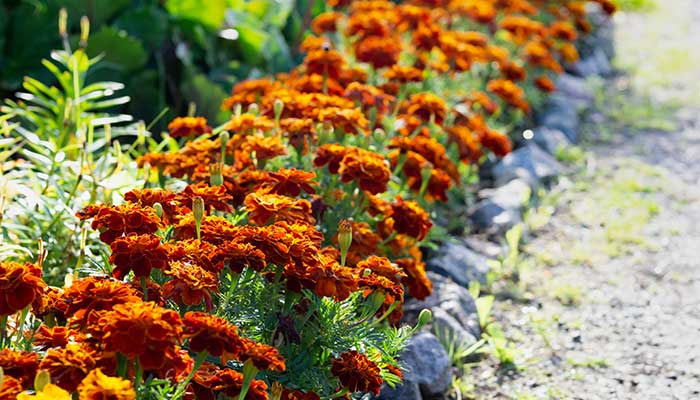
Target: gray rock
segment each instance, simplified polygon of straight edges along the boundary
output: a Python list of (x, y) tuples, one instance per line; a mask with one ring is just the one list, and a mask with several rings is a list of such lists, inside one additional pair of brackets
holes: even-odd
[(449, 240), (442, 243), (435, 256), (427, 261), (427, 266), (428, 270), (433, 271), (441, 275), (451, 278), (457, 283), (463, 286), (468, 287), (470, 281), (477, 280), (483, 284), (486, 284), (486, 275), (490, 269), (488, 265), (486, 257), (470, 249), (462, 243), (455, 240)]
[(596, 48), (592, 56), (596, 66), (596, 71), (598, 75), (605, 76), (609, 76), (612, 72), (612, 67), (608, 58), (605, 52), (602, 48)]
[(405, 369), (404, 376), (404, 385), (409, 385), (418, 384), (422, 395), (429, 398), (441, 395), (447, 391), (452, 383), (453, 375), (451, 362), (445, 349), (434, 335), (429, 332), (422, 332), (410, 339), (409, 343), (401, 354), (399, 358)]
[(534, 135), (532, 139), (537, 145), (551, 155), (555, 155), (560, 148), (570, 146), (571, 142), (567, 136), (561, 130), (541, 126), (543, 127), (538, 127), (533, 130)]
[(585, 79), (565, 73), (558, 76), (555, 83), (557, 88), (555, 93), (563, 95), (571, 100), (580, 108), (590, 107), (593, 104), (595, 97), (593, 90), (588, 85)]
[(496, 236), (502, 235), (522, 220), (520, 213), (517, 209), (506, 208), (493, 202), (492, 200), (488, 199), (480, 202), (470, 209), (469, 217), (476, 231)]
[(453, 317), (444, 310), (440, 308), (433, 309), (432, 323), (434, 331), (447, 336), (450, 340), (454, 341), (457, 345), (470, 346), (478, 340), (472, 333), (467, 330)]
[(382, 387), (378, 400), (422, 400), (420, 389), (418, 383), (414, 382), (409, 382), (404, 379), (401, 385), (394, 388), (391, 388), (385, 385)]
[(415, 321), (421, 310), (427, 308), (433, 310), (440, 308), (450, 315), (468, 332), (475, 337), (481, 337), (481, 333), (477, 311), (474, 300), (468, 290), (456, 283), (451, 279), (440, 275), (429, 270), (427, 274), (433, 285), (433, 293), (424, 300), (411, 299), (404, 304), (404, 311), (406, 318), (410, 321)]
[[(525, 181), (533, 188), (537, 187), (542, 183), (547, 184), (555, 178), (562, 171), (562, 166), (550, 155), (534, 144), (520, 148), (509, 154), (499, 161), (492, 169), (492, 173), (497, 186), (501, 186), (515, 179), (519, 178)], [(496, 212), (496, 210), (491, 210), (490, 213)]]
[(541, 125), (553, 129), (558, 129), (565, 133), (571, 142), (577, 142), (578, 136), (579, 117), (578, 115), (577, 106), (574, 101), (561, 94), (554, 94), (549, 99), (543, 111), (537, 115), (537, 122)]
[(520, 211), (523, 209), (525, 204), (530, 198), (532, 191), (528, 183), (521, 179), (514, 179), (502, 186), (492, 189), (485, 189), (479, 192), (479, 197), (488, 198), (494, 203), (506, 209), (512, 209)]
[(479, 237), (479, 235), (470, 234), (467, 237), (461, 238), (468, 247), (484, 255), (488, 258), (495, 259), (501, 256), (504, 256), (505, 254), (504, 248), (497, 244), (492, 241), (487, 240), (487, 238), (483, 237)]
[(571, 71), (574, 75), (585, 78), (587, 77), (594, 76), (598, 74), (598, 63), (593, 55), (579, 60), (571, 66)]

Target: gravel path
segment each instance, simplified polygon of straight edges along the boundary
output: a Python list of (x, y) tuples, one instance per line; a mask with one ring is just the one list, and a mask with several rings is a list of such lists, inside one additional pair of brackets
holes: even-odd
[[(630, 76), (619, 77), (607, 83), (607, 99), (591, 117), (586, 130), (594, 133), (606, 126), (619, 128), (605, 143), (595, 142), (586, 147), (589, 152), (582, 172), (563, 183), (544, 199), (543, 206), (557, 210), (548, 224), (527, 240), (520, 267), (522, 279), (518, 286), (531, 295), (532, 301), (497, 300), (492, 315), (515, 346), (516, 369), (500, 367), (496, 356), (472, 369), (471, 377), (478, 398), (517, 399), (700, 399), (700, 101), (700, 68), (695, 62), (659, 76), (650, 75), (646, 64)], [(697, 40), (700, 36), (700, 8), (694, 0), (661, 1), (665, 9), (647, 15), (626, 14), (617, 18), (619, 56), (629, 64), (642, 61), (661, 70), (672, 52), (686, 52), (685, 60), (700, 59)], [(636, 109), (646, 107), (641, 114), (674, 127), (670, 132), (654, 131), (603, 108), (614, 98)], [(658, 104), (672, 100), (680, 109)], [(647, 93), (654, 101), (639, 101)]]

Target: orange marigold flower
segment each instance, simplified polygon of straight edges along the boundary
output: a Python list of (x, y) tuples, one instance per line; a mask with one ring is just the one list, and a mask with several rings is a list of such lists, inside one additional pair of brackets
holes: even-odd
[(319, 110), (317, 118), (320, 122), (329, 122), (334, 128), (342, 130), (344, 133), (355, 134), (359, 131), (368, 134), (369, 123), (361, 109), (357, 108), (349, 109), (343, 109), (335, 107), (330, 107)]
[(218, 247), (204, 240), (190, 239), (182, 239), (176, 241), (164, 244), (165, 249), (168, 253), (168, 258), (171, 263), (176, 261), (191, 264), (196, 264), (208, 271), (218, 274), (223, 268), (222, 263), (217, 259), (218, 253)]
[[(358, 278), (351, 268), (340, 266), (336, 258), (325, 252), (320, 256), (320, 268), (305, 271), (308, 275), (304, 277), (294, 277), (300, 280), (299, 285), (313, 288), (314, 292), (319, 296), (325, 296), (332, 297), (337, 301), (341, 301), (347, 299), (351, 293), (358, 290)], [(286, 267), (285, 272), (290, 271)]]
[(502, 79), (495, 79), (488, 82), (487, 89), (498, 96), (504, 101), (512, 106), (517, 107), (524, 99), (525, 94), (522, 88), (510, 80)]
[(5, 375), (0, 383), (0, 400), (15, 400), (19, 394), (23, 391), (23, 387), (21, 381), (9, 375)]
[(112, 252), (109, 261), (116, 266), (113, 271), (113, 275), (118, 279), (123, 279), (132, 270), (135, 277), (139, 278), (143, 277), (148, 278), (152, 269), (157, 269), (164, 270), (167, 264), (168, 255), (158, 236), (150, 234), (136, 235), (132, 234), (127, 236), (116, 238), (110, 245)]
[(329, 173), (337, 174), (339, 170), (341, 162), (347, 153), (352, 150), (352, 148), (336, 144), (326, 144), (318, 147), (314, 163), (318, 168), (328, 164)]
[(340, 72), (345, 63), (343, 56), (337, 50), (330, 48), (330, 44), (326, 42), (322, 49), (314, 50), (310, 51), (304, 60), (304, 64), (306, 67), (306, 73), (316, 74), (337, 80), (340, 76)]
[(85, 335), (77, 330), (61, 326), (49, 327), (45, 325), (41, 325), (34, 335), (33, 344), (40, 350), (46, 350), (52, 348), (64, 347), (70, 343), (81, 342), (85, 340)]
[[(235, 226), (224, 217), (214, 216), (204, 216), (201, 223), (201, 237), (203, 241), (208, 242), (212, 244), (217, 245), (225, 241), (234, 239), (239, 232), (240, 228)], [(194, 216), (190, 213), (182, 218), (175, 226), (172, 233), (173, 239), (180, 241), (197, 238)]]
[(506, 79), (513, 81), (521, 81), (525, 79), (527, 75), (526, 69), (522, 66), (513, 62), (508, 61), (504, 63), (500, 63), (499, 66), (501, 72)]
[(247, 243), (226, 242), (218, 247), (218, 257), (226, 263), (231, 271), (237, 273), (241, 273), (244, 268), (248, 267), (256, 271), (261, 271), (267, 266), (265, 253), (251, 244)]
[(342, 18), (343, 14), (338, 12), (326, 12), (320, 14), (313, 19), (312, 23), (311, 28), (313, 32), (319, 35), (326, 32), (336, 32), (337, 28), (338, 20)]
[(84, 343), (77, 344), (69, 344), (62, 348), (57, 348), (49, 349), (39, 365), (40, 370), (45, 370), (49, 372), (53, 383), (70, 392), (74, 392), (80, 383), (96, 365), (95, 351)]
[(242, 159), (239, 161), (244, 165), (249, 165), (252, 154), (255, 153), (255, 157), (260, 164), (275, 157), (287, 154), (287, 150), (281, 138), (277, 136), (265, 137), (251, 136), (247, 136), (242, 144), (240, 150)]
[(170, 132), (170, 136), (175, 138), (182, 137), (186, 137), (192, 135), (196, 135), (198, 136), (203, 134), (212, 132), (212, 127), (208, 126), (206, 118), (200, 117), (178, 117), (168, 124), (168, 128)]
[(492, 151), (495, 155), (499, 157), (503, 157), (512, 151), (512, 142), (508, 136), (500, 132), (493, 130), (487, 129), (480, 132), (480, 140), (482, 145)]
[(317, 193), (312, 186), (317, 184), (313, 180), (317, 175), (312, 171), (305, 171), (292, 168), (293, 169), (280, 169), (274, 172), (268, 174), (270, 180), (261, 185), (261, 189), (268, 193), (297, 197), (303, 191), (309, 194)]
[(577, 48), (573, 44), (569, 43), (564, 43), (559, 50), (559, 51), (564, 62), (573, 63), (579, 60), (579, 54)]
[(283, 388), (280, 400), (320, 400), (319, 395), (313, 392), (307, 392), (305, 393), (301, 391), (287, 388)]
[(25, 389), (30, 386), (37, 372), (39, 364), (39, 354), (32, 352), (20, 351), (16, 351), (9, 349), (2, 349), (0, 352), (0, 368), (2, 368), (5, 377), (12, 377), (18, 380)]
[(474, 111), (482, 110), (491, 115), (497, 112), (499, 108), (497, 103), (490, 98), (486, 93), (477, 90), (473, 90), (470, 95), (466, 102)]
[(274, 128), (274, 122), (265, 116), (258, 116), (247, 113), (243, 113), (241, 114), (232, 116), (230, 121), (225, 125), (224, 129), (238, 133), (239, 132), (246, 132), (256, 130), (268, 131)]
[(242, 338), (243, 342), (243, 351), (238, 358), (242, 362), (250, 361), (258, 370), (267, 370), (277, 372), (284, 372), (286, 368), (284, 358), (279, 353), (278, 349), (272, 346), (266, 344), (253, 341), (248, 339)]
[(159, 203), (163, 210), (163, 218), (166, 223), (175, 221), (179, 215), (187, 212), (187, 210), (177, 204), (175, 197), (175, 193), (161, 189), (147, 189), (134, 189), (128, 192), (124, 195), (124, 199), (129, 202), (137, 204), (143, 207), (153, 207), (154, 203)]
[(224, 186), (209, 186), (208, 183), (201, 182), (194, 185), (189, 185), (181, 192), (176, 195), (175, 200), (183, 207), (187, 207), (191, 208), (195, 197), (201, 197), (204, 201), (205, 207), (208, 209), (213, 209), (226, 212), (233, 212), (234, 210), (230, 203), (233, 199)]
[(315, 220), (312, 215), (311, 203), (307, 200), (303, 199), (294, 199), (289, 197), (272, 194), (250, 193), (245, 197), (245, 206), (249, 213), (248, 217), (251, 223), (258, 225), (264, 225), (268, 224), (274, 215), (274, 222), (281, 221), (293, 222), (298, 221), (314, 224)]
[(518, 15), (509, 15), (502, 19), (499, 24), (501, 28), (511, 33), (515, 43), (520, 44), (533, 37), (542, 36), (546, 31), (546, 29), (542, 23), (527, 17)]
[(80, 213), (76, 215), (81, 219), (94, 218), (91, 225), (93, 229), (98, 229), (101, 231), (100, 238), (103, 242), (110, 244), (117, 238), (129, 233), (140, 234), (151, 234), (156, 232), (162, 225), (161, 219), (157, 215), (151, 207), (144, 207), (131, 203), (126, 203), (110, 207), (104, 206), (98, 206), (99, 210), (96, 211), (89, 206), (82, 211), (88, 211), (88, 214)]
[(419, 300), (423, 300), (432, 293), (432, 283), (426, 274), (425, 265), (421, 260), (421, 253), (419, 249), (414, 247), (415, 250), (410, 250), (412, 257), (406, 258), (402, 258), (395, 260), (398, 267), (406, 274), (402, 281), (408, 287), (408, 291), (411, 296)]
[(536, 78), (535, 78), (534, 82), (537, 87), (541, 90), (548, 93), (554, 92), (556, 90), (556, 86), (554, 82), (548, 77), (544, 76), (540, 76)]
[(160, 307), (155, 302), (133, 302), (128, 304), (119, 304), (114, 306), (111, 311), (103, 311), (96, 322), (88, 327), (88, 332), (100, 340), (106, 351), (115, 351), (127, 356), (132, 360), (137, 358), (144, 370), (157, 370), (162, 368), (165, 361), (163, 354), (168, 349), (173, 349), (176, 344), (180, 342), (182, 331), (182, 323), (180, 317), (176, 311)]
[[(211, 391), (223, 393), (226, 397), (235, 398), (239, 397), (241, 391), (243, 386), (243, 374), (232, 369), (219, 369), (215, 367), (210, 367), (206, 368), (201, 368), (195, 375), (194, 380), (196, 384)], [(253, 379), (246, 395), (246, 400), (268, 400), (267, 386), (264, 381)]]
[(219, 280), (217, 275), (196, 264), (192, 264), (179, 261), (171, 261), (164, 273), (172, 278), (172, 279), (163, 284), (162, 291), (165, 298), (172, 300), (179, 304), (190, 306), (200, 305), (204, 301), (207, 310), (213, 310), (212, 293), (218, 293)]
[(446, 129), (448, 136), (448, 143), (452, 144), (452, 143), (456, 144), (459, 154), (460, 160), (472, 163), (477, 163), (482, 155), (479, 139), (469, 128), (462, 126), (453, 126)]
[[(344, 95), (348, 98), (352, 99), (362, 106), (362, 110), (368, 112), (374, 107), (379, 114), (385, 114), (389, 112), (390, 105), (394, 102), (395, 98), (392, 96), (387, 94), (377, 87), (356, 82), (352, 82), (346, 87)], [(367, 121), (367, 126), (369, 125), (369, 121)]]
[(245, 349), (246, 344), (238, 335), (237, 328), (225, 319), (203, 312), (187, 312), (184, 316), (183, 320), (184, 330), (184, 337), (189, 338), (189, 346), (191, 351), (198, 353), (206, 350), (210, 354), (216, 357), (221, 357), (223, 363), (230, 359), (238, 358)]
[(404, 84), (410, 82), (419, 82), (423, 80), (423, 71), (415, 67), (405, 66), (393, 65), (383, 73), (384, 77), (390, 81), (398, 82)]
[(554, 37), (564, 40), (569, 41), (575, 41), (578, 35), (574, 27), (570, 23), (562, 21), (555, 21), (549, 28), (549, 34)]
[(67, 288), (61, 296), (62, 301), (66, 304), (65, 316), (81, 327), (86, 325), (92, 318), (97, 313), (104, 310), (111, 310), (115, 305), (141, 301), (141, 299), (134, 289), (127, 284), (113, 279), (93, 277), (89, 277), (73, 281), (71, 286)]
[(161, 369), (156, 371), (156, 375), (164, 379), (168, 379), (172, 382), (181, 382), (191, 373), (194, 367), (195, 361), (189, 354), (188, 350), (182, 349), (179, 345), (172, 348), (167, 348), (163, 356), (165, 360)]
[(353, 350), (340, 354), (340, 358), (336, 358), (332, 360), (331, 373), (339, 379), (342, 385), (351, 392), (370, 392), (377, 396), (380, 392), (382, 381), (379, 367), (365, 355)]
[(434, 94), (425, 92), (412, 95), (404, 106), (406, 114), (415, 116), (426, 122), (430, 122), (432, 117), (437, 124), (442, 124), (447, 114), (447, 107), (444, 100)]
[(280, 125), (289, 142), (296, 150), (302, 154), (307, 154), (309, 147), (309, 145), (316, 142), (316, 133), (314, 121), (309, 118), (284, 118), (280, 120)]
[(101, 369), (96, 369), (89, 372), (77, 388), (80, 399), (130, 400), (134, 400), (136, 396), (132, 383), (119, 377), (111, 377), (104, 374)]
[(412, 44), (419, 50), (430, 52), (434, 47), (438, 47), (440, 44), (440, 39), (443, 32), (439, 24), (420, 24), (413, 33), (412, 40)]
[(355, 54), (358, 61), (369, 63), (376, 69), (392, 66), (398, 62), (399, 56), (402, 50), (401, 45), (401, 41), (390, 37), (385, 38), (381, 37), (370, 36), (355, 43)]
[(347, 153), (342, 159), (338, 172), (341, 176), (341, 182), (357, 181), (360, 188), (373, 194), (383, 193), (388, 189), (387, 185), (391, 177), (391, 171), (388, 167), (388, 163), (384, 157), (377, 153), (359, 148), (354, 148), (354, 150)]
[(423, 209), (414, 201), (404, 201), (401, 197), (397, 197), (397, 199), (392, 205), (392, 213), (390, 218), (393, 220), (393, 227), (399, 234), (405, 234), (418, 240), (423, 240), (426, 236), (428, 232), (432, 227), (432, 223), (427, 212)]
[(25, 308), (31, 304), (35, 309), (41, 309), (45, 303), (43, 293), (46, 287), (46, 283), (41, 279), (42, 273), (41, 268), (34, 264), (28, 263), (22, 264), (14, 262), (0, 262), (0, 316), (9, 316)]

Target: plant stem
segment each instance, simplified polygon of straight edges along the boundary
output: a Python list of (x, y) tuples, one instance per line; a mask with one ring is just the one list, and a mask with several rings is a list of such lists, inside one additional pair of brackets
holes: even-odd
[(187, 386), (194, 376), (196, 372), (209, 355), (209, 354), (206, 350), (198, 353), (196, 360), (195, 358), (195, 363), (192, 370), (188, 375), (185, 380), (181, 382), (178, 386), (176, 391), (172, 398), (173, 400), (177, 400), (181, 398), (184, 394), (186, 390)]
[(0, 349), (3, 349), (5, 344), (6, 330), (6, 328), (8, 317), (9, 316), (5, 315), (0, 318)]

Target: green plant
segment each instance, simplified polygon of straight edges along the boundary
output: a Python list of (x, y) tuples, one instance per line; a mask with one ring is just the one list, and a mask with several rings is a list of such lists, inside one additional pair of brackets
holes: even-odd
[(486, 336), (490, 352), (499, 362), (500, 368), (505, 369), (518, 369), (516, 362), (517, 349), (514, 344), (507, 339), (500, 325), (495, 323), (492, 323), (487, 327)]
[[(31, 254), (38, 254), (38, 259), (45, 260), (43, 267), (48, 281), (55, 283), (65, 272), (80, 268), (85, 254), (102, 254), (103, 247), (75, 217), (75, 213), (87, 202), (109, 203), (120, 197), (120, 193), (138, 184), (135, 167), (129, 153), (144, 145), (147, 133), (143, 124), (124, 125), (132, 120), (132, 116), (112, 113), (109, 109), (128, 103), (129, 97), (115, 95), (124, 85), (114, 82), (89, 82), (89, 74), (102, 57), (89, 58), (83, 47), (72, 52), (66, 41), (66, 49), (50, 53), (52, 57), (41, 62), (58, 85), (47, 85), (36, 79), (28, 77), (24, 79), (23, 91), (17, 94), (17, 100), (7, 99), (0, 109), (0, 156), (1, 176), (4, 181), (3, 201), (2, 240), (3, 252), (17, 258), (25, 258)], [(122, 138), (134, 143), (130, 146), (121, 143)]]

